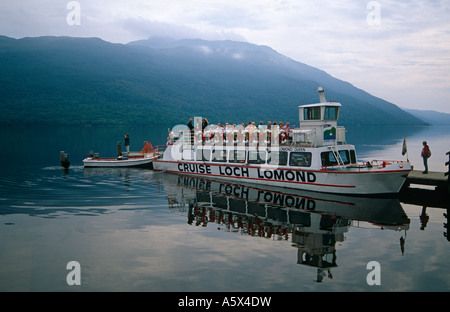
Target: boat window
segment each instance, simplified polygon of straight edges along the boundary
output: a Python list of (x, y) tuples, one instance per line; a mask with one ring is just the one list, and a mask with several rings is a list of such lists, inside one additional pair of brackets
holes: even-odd
[(304, 109), (304, 120), (320, 120), (321, 118), (321, 111), (320, 107), (307, 107), (305, 108)]
[(309, 152), (291, 152), (290, 154), (289, 163), (292, 166), (311, 167), (311, 162), (312, 154)]
[(350, 150), (350, 160), (352, 164), (357, 164), (356, 155), (355, 150)]
[(348, 164), (350, 163), (349, 156), (349, 151), (347, 150), (340, 150), (339, 153), (341, 159), (344, 164)]
[(231, 150), (229, 153), (229, 162), (232, 163), (244, 163), (245, 161), (246, 151), (242, 150)]
[(215, 162), (226, 162), (226, 150), (218, 149), (216, 149), (212, 151), (212, 161)]
[(337, 107), (331, 106), (333, 107), (326, 107), (325, 110), (325, 114), (324, 119), (329, 120), (337, 120), (338, 112), (338, 107)]
[(266, 156), (266, 152), (264, 151), (249, 151), (248, 154), (248, 163), (255, 164), (261, 164), (265, 163)]
[(208, 149), (197, 149), (196, 156), (196, 160), (199, 161), (209, 161), (210, 159), (211, 151)]
[(336, 165), (338, 164), (335, 157), (334, 153), (331, 151), (327, 151), (329, 152), (322, 152), (321, 155), (322, 166), (324, 167)]
[(268, 158), (267, 162), (268, 164), (277, 165), (287, 165), (288, 155), (288, 153), (284, 151), (272, 151), (268, 153)]
[[(322, 166), (326, 167), (327, 166), (332, 166), (337, 165), (339, 164), (334, 153), (331, 151), (327, 151), (329, 152), (322, 152), (321, 154)], [(351, 164), (349, 163), (355, 164), (356, 162), (356, 158), (354, 150), (352, 151), (344, 150), (340, 150), (339, 153), (340, 161), (342, 161), (344, 165), (345, 164)]]

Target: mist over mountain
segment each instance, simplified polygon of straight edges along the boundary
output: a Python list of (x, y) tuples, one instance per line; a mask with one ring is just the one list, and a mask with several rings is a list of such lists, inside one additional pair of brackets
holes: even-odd
[(450, 114), (446, 113), (443, 113), (430, 110), (422, 110), (410, 109), (404, 108), (405, 111), (429, 124), (431, 124), (437, 126), (449, 126), (450, 124)]
[(13, 125), (18, 124), (111, 125), (143, 124), (172, 126), (179, 123), (185, 124), (190, 117), (203, 116), (213, 123), (222, 122), (239, 123), (251, 121), (288, 121), (298, 126), (298, 105), (318, 102), (317, 86), (325, 87), (327, 99), (342, 102), (340, 125), (425, 125), (426, 123), (393, 104), (371, 95), (347, 82), (335, 78), (321, 70), (293, 60), (280, 54), (269, 47), (234, 41), (174, 40), (167, 38), (154, 38), (123, 44), (113, 44), (97, 38), (45, 37), (14, 39), (0, 36), (0, 124)]

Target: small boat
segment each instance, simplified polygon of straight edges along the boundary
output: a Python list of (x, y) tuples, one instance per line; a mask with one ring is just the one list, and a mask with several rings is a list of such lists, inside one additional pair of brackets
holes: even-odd
[(146, 142), (142, 151), (137, 153), (138, 152), (126, 153), (122, 153), (120, 149), (120, 145), (118, 144), (118, 157), (101, 157), (96, 153), (91, 153), (87, 158), (83, 159), (83, 163), (84, 167), (143, 167), (153, 169), (153, 160), (161, 155), (152, 147), (150, 142)]
[(303, 105), (299, 106), (299, 117), (300, 127), (296, 129), (281, 129), (277, 126), (270, 129), (260, 129), (253, 127), (242, 129), (207, 128), (203, 131), (200, 127), (192, 131), (175, 129), (169, 135), (170, 141), (162, 157), (154, 160), (153, 167), (157, 170), (186, 175), (193, 175), (231, 181), (245, 181), (251, 183), (319, 192), (343, 194), (364, 195), (395, 194), (399, 193), (411, 169), (410, 161), (386, 160), (376, 160), (369, 162), (358, 162), (355, 146), (347, 143), (345, 137), (345, 128), (337, 125), (341, 103), (326, 101), (323, 88), (318, 87), (320, 103)]

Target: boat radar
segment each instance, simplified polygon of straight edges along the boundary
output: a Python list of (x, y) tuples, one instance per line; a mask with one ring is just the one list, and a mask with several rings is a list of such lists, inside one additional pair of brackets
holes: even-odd
[(315, 90), (319, 92), (319, 97), (320, 103), (324, 103), (327, 102), (325, 96), (325, 89), (323, 87), (319, 87), (317, 88), (319, 89)]

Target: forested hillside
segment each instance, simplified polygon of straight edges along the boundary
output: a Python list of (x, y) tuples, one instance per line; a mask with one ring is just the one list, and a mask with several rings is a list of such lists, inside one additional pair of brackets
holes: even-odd
[(232, 41), (174, 40), (155, 38), (123, 45), (109, 43), (96, 38), (47, 37), (15, 39), (0, 36), (0, 124), (7, 125), (25, 124), (106, 125), (147, 124), (170, 125), (187, 122), (189, 117), (200, 116), (207, 117), (211, 122), (288, 121), (298, 125), (298, 105), (318, 102), (318, 96), (315, 90), (319, 85), (325, 87), (327, 99), (342, 102), (341, 124), (382, 124), (409, 125), (425, 124), (393, 104), (372, 96), (348, 83), (334, 78), (320, 70), (290, 59), (267, 47)]

